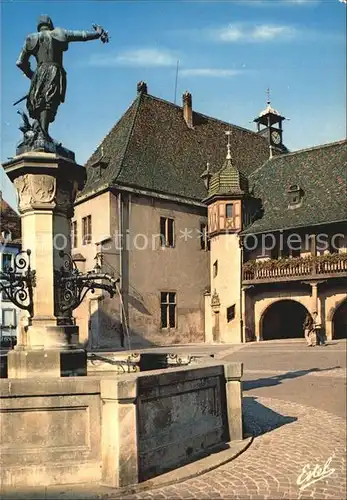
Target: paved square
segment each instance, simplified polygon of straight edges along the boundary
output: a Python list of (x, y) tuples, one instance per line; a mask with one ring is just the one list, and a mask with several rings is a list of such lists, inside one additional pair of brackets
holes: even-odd
[(245, 430), (251, 432), (256, 436), (249, 449), (233, 461), (206, 474), (178, 484), (122, 498), (153, 499), (270, 499), (329, 499), (344, 500), (346, 496), (346, 341), (332, 341), (327, 346), (308, 349), (303, 341), (270, 341), (257, 344), (248, 344), (232, 353), (230, 347), (226, 352), (228, 360), (244, 362), (244, 418)]

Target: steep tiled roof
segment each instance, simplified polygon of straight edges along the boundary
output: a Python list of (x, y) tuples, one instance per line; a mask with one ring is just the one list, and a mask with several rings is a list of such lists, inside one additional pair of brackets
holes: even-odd
[[(244, 233), (256, 233), (279, 229), (292, 228), (347, 220), (347, 141), (341, 141), (275, 157), (267, 161), (249, 176), (250, 188), (253, 192), (255, 197), (262, 199), (264, 213), (262, 218), (254, 222)], [(289, 204), (289, 187), (296, 185), (301, 189), (302, 197), (301, 202), (294, 206)]]
[(11, 242), (19, 244), (21, 236), (21, 224), (19, 216), (2, 197), (2, 194), (0, 190), (0, 243), (4, 243), (4, 239), (2, 235), (3, 232), (8, 231), (11, 233)]
[[(211, 164), (212, 172), (218, 170), (224, 161), (225, 141), (225, 131), (230, 127), (232, 132), (231, 139), (231, 149), (235, 165), (247, 176), (267, 159), (269, 151), (266, 139), (248, 130), (193, 112), (193, 128), (189, 128), (184, 121), (182, 107), (141, 92), (126, 112), (105, 138), (86, 164), (88, 178), (85, 188), (79, 195), (79, 200), (114, 183), (137, 187), (198, 200), (205, 198), (207, 193), (200, 176), (207, 162)], [(92, 167), (103, 156), (104, 167)]]

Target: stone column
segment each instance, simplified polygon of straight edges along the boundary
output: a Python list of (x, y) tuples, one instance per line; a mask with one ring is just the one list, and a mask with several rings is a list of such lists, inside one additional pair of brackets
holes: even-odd
[(311, 282), (311, 309), (312, 313), (315, 312), (319, 313), (318, 312), (318, 283), (316, 282)]
[(78, 347), (78, 330), (70, 314), (59, 310), (59, 283), (56, 279), (64, 261), (59, 254), (60, 249), (69, 254), (71, 250), (70, 231), (70, 220), (73, 214), (73, 206), (78, 189), (83, 187), (86, 173), (84, 167), (77, 165), (72, 157), (63, 157), (53, 153), (32, 151), (16, 156), (4, 165), (6, 173), (15, 186), (18, 196), (18, 206), (21, 217), (22, 233), (22, 250), (31, 250), (31, 267), (36, 273), (35, 285), (33, 289), (33, 313), (28, 319), (28, 324), (25, 328), (25, 335), (21, 335), (21, 341), (17, 348), (8, 354), (8, 378), (21, 378), (43, 376), (54, 376), (81, 375), (86, 373), (85, 351), (73, 349)]
[(139, 474), (138, 465), (137, 424), (136, 409), (137, 387), (137, 378), (133, 378), (123, 379), (101, 380), (102, 418), (102, 438), (101, 442), (102, 452), (102, 484), (111, 487), (121, 487), (138, 483)]
[(229, 435), (229, 440), (231, 441), (244, 439), (243, 438), (242, 409), (242, 393), (241, 378), (243, 374), (243, 363), (228, 363), (224, 365), (224, 373), (226, 384), (226, 400)]
[(246, 343), (246, 316), (246, 288), (242, 286), (241, 291), (241, 301), (240, 301), (242, 306), (241, 315), (241, 321), (240, 325), (241, 329), (241, 343)]

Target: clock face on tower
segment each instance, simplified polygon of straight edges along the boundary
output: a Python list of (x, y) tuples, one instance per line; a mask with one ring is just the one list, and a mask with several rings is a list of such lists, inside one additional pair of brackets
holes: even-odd
[(277, 131), (272, 131), (271, 134), (271, 139), (274, 144), (276, 144), (276, 145), (281, 143), (281, 136), (279, 132)]

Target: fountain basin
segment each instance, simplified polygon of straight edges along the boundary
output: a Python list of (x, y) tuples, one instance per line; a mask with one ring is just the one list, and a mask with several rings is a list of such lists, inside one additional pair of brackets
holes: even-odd
[(200, 458), (211, 448), (242, 438), (241, 389), (242, 363), (224, 363), (211, 360), (200, 364), (122, 374), (102, 374), (85, 377), (67, 377), (32, 380), (28, 379), (4, 379), (0, 380), (1, 392), (1, 482), (4, 487), (42, 486), (95, 482), (112, 487), (123, 487), (143, 481)]

